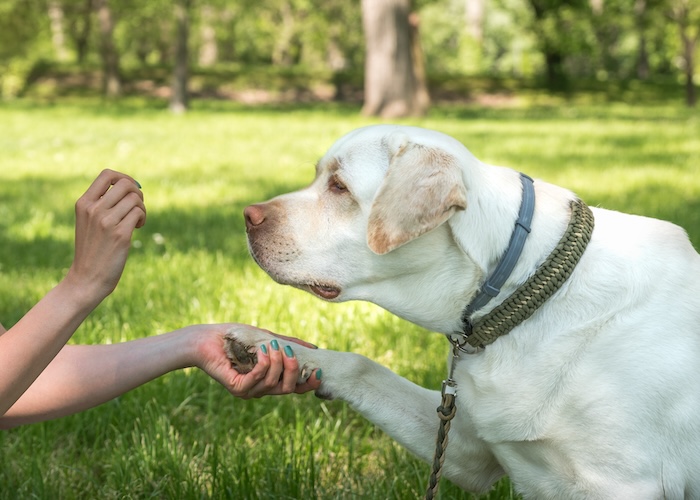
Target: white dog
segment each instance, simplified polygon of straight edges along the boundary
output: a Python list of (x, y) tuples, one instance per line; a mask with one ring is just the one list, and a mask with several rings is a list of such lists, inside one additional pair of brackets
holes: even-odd
[[(309, 187), (245, 209), (250, 251), (259, 265), (277, 282), (298, 287), (329, 301), (362, 300), (373, 302), (405, 319), (445, 335), (461, 346), (455, 359), (456, 415), (453, 421), (442, 475), (468, 491), (483, 492), (506, 473), (525, 498), (700, 499), (700, 257), (681, 228), (659, 220), (584, 207), (571, 192), (539, 180), (534, 183), (534, 213), (531, 224), (514, 224), (526, 209), (528, 182), (517, 171), (482, 164), (459, 141), (437, 132), (409, 127), (380, 125), (359, 129), (338, 140), (318, 163), (315, 180)], [(421, 388), (361, 355), (294, 346), (295, 354), (307, 368), (323, 368), (322, 396), (342, 399), (424, 461), (433, 460), (441, 392)], [(528, 284), (539, 271), (557, 276), (558, 261), (569, 258), (571, 276), (544, 292), (546, 300), (493, 336), (476, 332), (511, 298), (535, 294)], [(257, 330), (239, 328), (229, 333), (232, 354), (242, 364), (254, 362), (242, 355), (270, 339)], [(485, 284), (516, 240), (530, 231), (507, 274), (491, 293), (493, 300), (473, 306), (484, 297)], [(560, 250), (562, 235), (568, 232), (583, 256), (548, 259)], [(595, 222), (592, 238), (585, 218), (592, 211)]]

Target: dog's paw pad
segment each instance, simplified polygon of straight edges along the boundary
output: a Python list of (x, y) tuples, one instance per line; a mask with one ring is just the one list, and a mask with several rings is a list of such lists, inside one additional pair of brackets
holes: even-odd
[(224, 350), (234, 369), (240, 373), (244, 374), (250, 372), (257, 362), (256, 347), (244, 344), (231, 333), (227, 333), (224, 337)]

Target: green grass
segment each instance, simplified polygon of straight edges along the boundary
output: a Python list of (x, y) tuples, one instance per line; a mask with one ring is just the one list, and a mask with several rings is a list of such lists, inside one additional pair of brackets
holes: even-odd
[[(78, 343), (116, 342), (164, 332), (190, 323), (239, 321), (302, 337), (323, 347), (361, 352), (421, 385), (437, 388), (444, 376), (445, 340), (365, 303), (326, 304), (300, 291), (274, 284), (247, 256), (241, 210), (248, 204), (303, 186), (312, 179), (316, 159), (344, 132), (377, 121), (361, 117), (354, 106), (327, 106), (248, 108), (228, 103), (198, 102), (188, 116), (171, 116), (157, 103), (134, 99), (108, 104), (87, 100), (64, 101), (54, 106), (25, 101), (0, 104), (0, 321), (9, 327), (63, 276), (72, 259), (73, 204), (102, 167), (127, 171), (142, 183), (148, 209), (148, 223), (138, 234), (120, 287), (95, 311), (73, 338)], [(0, 433), (0, 498), (148, 498), (414, 498), (422, 494), (430, 470), (341, 402), (322, 402), (309, 395), (246, 401), (234, 399), (199, 371), (174, 372), (96, 409), (58, 420)], [(564, 101), (504, 109), (453, 106), (437, 108), (428, 118), (404, 122), (442, 130), (460, 139), (482, 160), (515, 168), (574, 190), (590, 204), (671, 220), (687, 229), (697, 249), (700, 245), (700, 119), (696, 113), (670, 105), (633, 105)], [(503, 480), (486, 499), (514, 499), (509, 481)], [(440, 498), (473, 498), (443, 480)]]

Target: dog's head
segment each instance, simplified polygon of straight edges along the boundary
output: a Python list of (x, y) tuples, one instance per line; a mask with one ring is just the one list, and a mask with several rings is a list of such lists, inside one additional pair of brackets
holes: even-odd
[(477, 161), (458, 141), (441, 133), (410, 127), (379, 125), (356, 130), (339, 139), (317, 164), (315, 180), (308, 187), (246, 208), (245, 215), (250, 250), (257, 263), (276, 281), (302, 288), (328, 300), (362, 299), (377, 302), (378, 289), (388, 282), (399, 287), (402, 276), (413, 275), (441, 260), (450, 259), (451, 233), (445, 222), (468, 205), (464, 177), (465, 163)]

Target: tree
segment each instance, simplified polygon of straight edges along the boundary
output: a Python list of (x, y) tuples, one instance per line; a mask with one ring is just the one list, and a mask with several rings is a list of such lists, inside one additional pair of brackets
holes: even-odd
[(68, 18), (68, 33), (72, 40), (76, 51), (78, 64), (83, 64), (87, 55), (88, 51), (92, 25), (93, 0), (77, 0), (65, 5), (64, 10)]
[(276, 42), (272, 54), (272, 61), (274, 65), (289, 67), (293, 65), (298, 59), (297, 48), (297, 36), (298, 32), (297, 21), (298, 14), (295, 10), (291, 0), (287, 0), (279, 4), (279, 12), (281, 20), (279, 27), (277, 36), (275, 38)]
[(590, 0), (591, 26), (596, 42), (597, 61), (593, 61), (592, 69), (602, 71), (606, 77), (610, 76), (623, 77), (621, 59), (618, 55), (622, 38), (626, 32), (632, 32), (632, 10), (628, 0), (606, 0)]
[(638, 44), (638, 53), (636, 63), (635, 61), (636, 74), (639, 79), (644, 80), (648, 79), (650, 73), (649, 56), (647, 45), (647, 40), (648, 12), (647, 0), (635, 0), (634, 6), (635, 28), (637, 32)]
[(694, 82), (695, 62), (695, 52), (698, 40), (700, 39), (700, 6), (696, 0), (670, 0), (668, 12), (668, 17), (677, 24), (678, 29), (681, 40), (681, 55), (683, 63), (683, 69), (685, 76), (686, 102), (689, 107), (695, 107), (697, 100), (696, 91)]
[(546, 68), (546, 83), (551, 90), (563, 90), (568, 88), (569, 80), (564, 64), (568, 55), (581, 49), (579, 45), (584, 37), (579, 33), (581, 26), (581, 19), (589, 17), (584, 15), (588, 6), (586, 0), (527, 0), (534, 13), (534, 24), (533, 29), (537, 37), (540, 48), (543, 54)]
[(365, 99), (363, 114), (390, 118), (426, 114), (430, 101), (423, 67), (422, 52), (420, 45), (418, 19), (415, 15), (409, 21), (410, 7), (410, 0), (362, 0), (362, 13), (366, 44), (365, 81)]
[(176, 33), (175, 40), (175, 58), (170, 105), (170, 110), (175, 113), (184, 113), (188, 108), (188, 89), (187, 91), (189, 69), (188, 58), (188, 50), (189, 28), (190, 21), (189, 16), (190, 0), (177, 0), (175, 4)]
[(97, 16), (98, 16), (100, 35), (100, 51), (103, 68), (103, 94), (108, 97), (115, 97), (121, 95), (121, 82), (119, 64), (119, 54), (116, 49), (113, 37), (115, 22), (108, 0), (96, 0)]
[(68, 59), (68, 53), (65, 42), (64, 13), (63, 7), (59, 1), (55, 0), (50, 0), (48, 4), (48, 15), (50, 22), (51, 36), (57, 60), (64, 62)]
[(201, 7), (201, 22), (200, 33), (201, 43), (198, 60), (200, 66), (212, 66), (218, 61), (218, 49), (216, 37), (216, 30), (214, 26), (214, 22), (216, 18), (216, 10), (212, 5), (206, 4)]
[(465, 17), (466, 31), (474, 40), (480, 44), (483, 42), (483, 33), (486, 4), (486, 0), (464, 0), (465, 12)]

